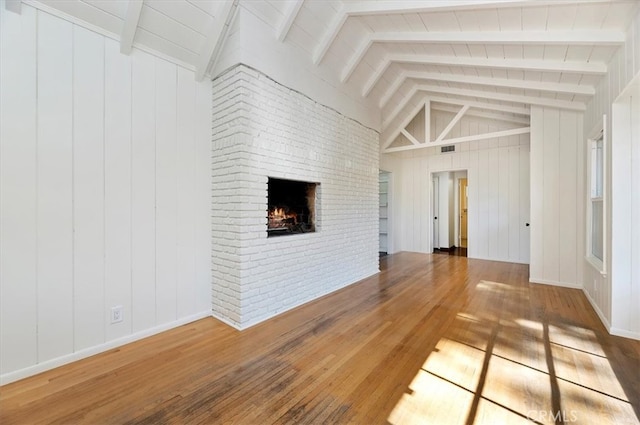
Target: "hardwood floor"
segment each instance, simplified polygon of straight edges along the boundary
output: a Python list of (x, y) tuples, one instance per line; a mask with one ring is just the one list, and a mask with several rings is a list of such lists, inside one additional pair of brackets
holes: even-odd
[(382, 273), (240, 333), (214, 319), (205, 319), (0, 388), (0, 424), (75, 423), (106, 424), (148, 423), (239, 424), (419, 423), (424, 424), (577, 423), (611, 424), (640, 423), (640, 342), (608, 335), (580, 290), (528, 284), (528, 266), (475, 260), (454, 256), (402, 253), (381, 258)]

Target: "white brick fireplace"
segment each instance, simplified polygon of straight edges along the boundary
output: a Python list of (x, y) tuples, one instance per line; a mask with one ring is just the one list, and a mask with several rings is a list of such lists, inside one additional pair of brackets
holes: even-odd
[[(213, 81), (212, 210), (212, 303), (214, 316), (240, 329), (245, 328), (318, 297), (353, 283), (378, 271), (378, 133), (298, 92), (281, 85), (258, 71), (243, 65), (236, 65)], [(267, 238), (267, 183), (269, 177), (318, 183), (316, 190), (315, 232)]]

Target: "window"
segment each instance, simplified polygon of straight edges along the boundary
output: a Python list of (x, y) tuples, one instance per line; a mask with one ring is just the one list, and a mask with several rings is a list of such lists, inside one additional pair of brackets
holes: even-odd
[[(606, 133), (603, 129), (597, 133), (594, 137), (588, 140), (589, 173), (588, 174), (590, 191), (587, 203), (587, 241), (588, 239), (586, 258), (600, 273), (605, 274), (606, 254), (605, 238), (606, 232), (605, 226), (606, 220), (606, 211), (605, 207), (606, 191), (606, 164), (605, 151)], [(603, 116), (603, 123), (606, 123), (606, 116)]]
[(591, 206), (591, 255), (603, 262), (603, 230), (604, 226), (603, 219), (603, 139), (601, 135), (598, 139), (591, 142), (591, 194), (590, 198)]

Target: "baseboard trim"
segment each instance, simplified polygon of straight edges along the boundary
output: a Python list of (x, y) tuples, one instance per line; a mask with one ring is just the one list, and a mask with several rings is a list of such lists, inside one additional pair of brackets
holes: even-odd
[(239, 325), (220, 315), (219, 315), (215, 312), (213, 312), (212, 315), (213, 318), (239, 331), (243, 329), (239, 326)]
[(122, 337), (102, 344), (87, 348), (18, 370), (0, 375), (0, 385), (4, 385), (68, 364), (109, 350), (180, 326), (208, 317), (212, 316), (211, 311), (204, 311), (167, 323)]
[(535, 284), (539, 284), (569, 288), (574, 289), (578, 289), (583, 290), (583, 286), (578, 284), (574, 283), (555, 281), (530, 277), (529, 282)]
[(605, 327), (607, 331), (611, 334), (611, 326), (609, 322), (604, 314), (593, 298), (591, 296), (587, 290), (583, 288), (583, 292), (594, 310), (601, 321)]
[[(264, 317), (259, 317), (248, 321), (239, 326), (231, 325), (235, 328), (242, 331), (278, 316), (288, 311), (292, 310), (308, 303), (314, 301), (355, 284), (361, 281), (379, 273), (377, 268), (372, 272), (368, 272), (357, 278), (351, 282), (331, 290), (325, 293), (321, 294), (287, 307), (271, 315)], [(229, 323), (226, 320), (225, 323)]]
[(530, 264), (527, 262), (523, 262), (518, 260), (514, 260), (497, 258), (493, 258), (477, 256), (472, 256), (468, 254), (467, 257), (469, 259), (477, 260), (490, 261), (506, 263), (519, 264)]
[(613, 327), (609, 329), (610, 334), (613, 335), (632, 339), (639, 340), (640, 340), (640, 332), (635, 332), (623, 329)]

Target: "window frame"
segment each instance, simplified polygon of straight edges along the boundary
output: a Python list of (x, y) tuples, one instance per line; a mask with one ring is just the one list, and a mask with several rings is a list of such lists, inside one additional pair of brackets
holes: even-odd
[[(607, 273), (606, 265), (608, 256), (607, 247), (607, 184), (608, 180), (607, 175), (607, 157), (608, 137), (606, 125), (607, 123), (607, 116), (603, 115), (602, 122), (591, 135), (587, 140), (587, 166), (586, 175), (587, 179), (586, 208), (586, 247), (585, 258), (602, 276), (606, 277)], [(602, 257), (601, 259), (593, 254), (593, 218), (594, 203), (601, 203), (602, 207)], [(595, 180), (597, 177), (597, 163), (595, 163), (594, 153), (599, 142), (602, 144), (601, 164), (601, 193), (594, 193), (597, 184)]]

